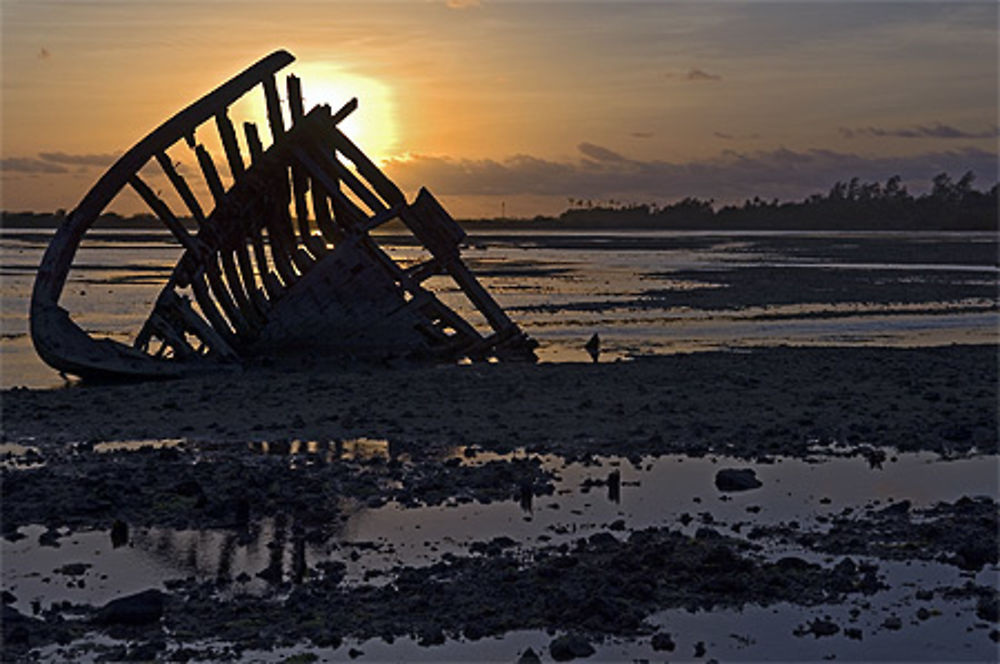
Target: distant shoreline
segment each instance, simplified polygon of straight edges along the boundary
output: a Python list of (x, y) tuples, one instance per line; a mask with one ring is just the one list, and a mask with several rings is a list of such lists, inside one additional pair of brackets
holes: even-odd
[[(977, 224), (957, 225), (944, 223), (931, 225), (889, 223), (885, 224), (859, 223), (828, 224), (802, 223), (688, 224), (620, 223), (612, 217), (588, 219), (567, 219), (552, 217), (537, 217), (530, 219), (517, 218), (499, 219), (458, 219), (458, 223), (468, 232), (538, 232), (565, 231), (595, 233), (604, 232), (665, 231), (717, 233), (744, 232), (903, 232), (913, 231), (934, 232), (995, 232), (1000, 230), (997, 224)], [(53, 214), (39, 213), (5, 213), (0, 221), (0, 231), (8, 229), (44, 232), (48, 234), (60, 226), (64, 218)], [(166, 231), (165, 226), (157, 219), (143, 215), (132, 217), (101, 218), (92, 226), (93, 230)], [(401, 224), (395, 222), (383, 226), (380, 230), (390, 232), (405, 232)], [(191, 231), (198, 230), (192, 218), (182, 218), (182, 223)]]

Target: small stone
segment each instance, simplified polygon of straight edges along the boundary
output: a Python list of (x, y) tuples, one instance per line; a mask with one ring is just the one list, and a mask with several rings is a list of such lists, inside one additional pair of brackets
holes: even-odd
[(895, 616), (890, 616), (883, 621), (882, 626), (887, 629), (894, 630), (899, 630), (902, 626), (902, 622), (900, 618)]
[(140, 625), (158, 621), (162, 615), (166, 595), (158, 590), (150, 589), (136, 594), (113, 600), (98, 610), (94, 620), (99, 624)]
[(128, 543), (129, 533), (128, 525), (123, 521), (116, 519), (113, 523), (111, 528), (110, 535), (113, 548), (118, 548)]
[(763, 483), (757, 479), (754, 469), (722, 469), (716, 474), (715, 481), (715, 485), (719, 491), (743, 491), (755, 489), (761, 487)]
[(825, 636), (831, 636), (840, 632), (840, 627), (835, 623), (828, 620), (816, 619), (810, 623), (810, 630), (817, 638)]
[(700, 641), (695, 644), (694, 653), (694, 657), (702, 657), (706, 654), (706, 649), (705, 645), (703, 641)]
[(537, 654), (529, 647), (521, 654), (517, 661), (517, 664), (541, 664), (541, 661)]
[(670, 634), (661, 632), (654, 635), (651, 640), (651, 645), (654, 650), (659, 651), (664, 651), (673, 652), (676, 646)]
[(551, 656), (557, 661), (567, 661), (577, 658), (584, 658), (594, 654), (595, 650), (584, 638), (577, 635), (566, 635), (555, 638), (551, 643), (549, 647)]
[(929, 610), (924, 607), (918, 608), (917, 614), (916, 614), (919, 620), (926, 620), (930, 618), (932, 614)]

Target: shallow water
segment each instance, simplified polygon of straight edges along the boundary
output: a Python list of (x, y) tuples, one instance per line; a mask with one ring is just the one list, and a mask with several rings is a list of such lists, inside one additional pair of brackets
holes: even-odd
[[(829, 516), (882, 507), (905, 498), (918, 508), (973, 495), (996, 496), (998, 491), (996, 458), (979, 456), (946, 461), (927, 453), (893, 455), (878, 468), (859, 457), (818, 457), (813, 460), (778, 458), (759, 464), (719, 456), (646, 458), (635, 464), (623, 458), (597, 458), (582, 462), (544, 455), (543, 464), (558, 474), (554, 494), (534, 498), (529, 506), (511, 499), (488, 504), (451, 502), (439, 507), (404, 508), (394, 503), (375, 508), (344, 501), (345, 518), (330, 541), (305, 547), (305, 560), (310, 569), (327, 560), (345, 562), (348, 583), (386, 583), (397, 565), (418, 566), (438, 561), (446, 552), (470, 556), (470, 545), (506, 535), (521, 549), (548, 546), (605, 531), (624, 538), (629, 531), (656, 525), (691, 533), (707, 525), (729, 536), (745, 537), (741, 524), (765, 525), (796, 520), (805, 528), (820, 528)], [(991, 644), (967, 600), (913, 603), (915, 589), (962, 584), (967, 578), (986, 585), (997, 583), (996, 568), (972, 574), (935, 562), (877, 562), (891, 589), (841, 605), (814, 608), (783, 605), (693, 614), (675, 609), (649, 618), (675, 635), (678, 657), (691, 657), (696, 641), (705, 641), (710, 656), (744, 659), (773, 659), (794, 645), (798, 656), (813, 660), (834, 653), (840, 658), (933, 660), (989, 656)], [(221, 594), (272, 593), (275, 588), (257, 574), (276, 566), (288, 581), (294, 553), (288, 524), (272, 518), (255, 523), (249, 532), (132, 527), (128, 545), (115, 548), (107, 532), (77, 532), (58, 538), (59, 547), (39, 546), (43, 526), (23, 527), (24, 540), (1, 543), (5, 588), (16, 594), (15, 608), (30, 613), (35, 600), (44, 607), (61, 600), (98, 604), (178, 578), (227, 579)], [(529, 646), (544, 652), (552, 636), (532, 630), (474, 642), (449, 640), (443, 647), (422, 648), (406, 638), (389, 645), (377, 640), (346, 645), (325, 655), (344, 660), (350, 647), (360, 647), (369, 659), (506, 659)], [(722, 493), (713, 486), (716, 472), (725, 467), (753, 468), (764, 486), (747, 492)], [(790, 636), (795, 628), (828, 614), (840, 625), (863, 629), (863, 642), (846, 638), (842, 632), (832, 637)], [(611, 640), (598, 647), (598, 658), (663, 657), (651, 650), (648, 640)], [(331, 452), (345, 457), (387, 453), (382, 441), (364, 439), (335, 446)], [(769, 558), (791, 555), (817, 560), (828, 558), (792, 546), (769, 544), (762, 553)], [(452, 455), (471, 463), (525, 456), (523, 449), (510, 455), (476, 454), (458, 447)], [(613, 470), (621, 473), (619, 496), (600, 484)], [(880, 623), (891, 614), (905, 619), (902, 631), (885, 630)], [(924, 622), (914, 616), (922, 604), (941, 612)], [(310, 452), (310, 444), (298, 442), (286, 453)], [(855, 621), (847, 612), (870, 601)], [(63, 569), (70, 563), (86, 563), (85, 569)], [(153, 441), (136, 441), (123, 449), (134, 449)], [(686, 513), (694, 518), (687, 526), (678, 521)], [(260, 656), (280, 659), (280, 651)]]
[[(658, 354), (755, 345), (871, 345), (916, 346), (958, 343), (995, 343), (998, 338), (996, 239), (991, 233), (801, 233), (611, 232), (589, 233), (553, 232), (486, 233), (471, 236), (462, 255), (486, 286), (531, 336), (539, 341), (542, 361), (590, 361), (583, 345), (595, 331), (602, 337), (602, 359), (611, 361), (639, 354)], [(85, 237), (61, 303), (86, 330), (127, 343), (141, 324), (181, 250), (163, 232), (102, 231)], [(908, 283), (887, 284), (884, 298), (847, 303), (804, 300), (775, 306), (762, 291), (763, 304), (724, 310), (637, 306), (650, 288), (680, 292), (724, 287), (724, 283), (671, 277), (677, 271), (730, 271), (737, 280), (743, 269), (794, 267), (809, 273), (820, 270), (835, 282), (838, 276), (865, 271), (907, 275)], [(6, 228), (0, 236), (0, 386), (58, 387), (66, 383), (36, 357), (28, 336), (27, 311), (34, 274), (45, 246), (45, 233)], [(955, 296), (945, 301), (920, 301), (920, 306), (892, 301), (900, 286), (918, 292), (928, 274), (946, 280)], [(444, 301), (475, 321), (463, 296), (442, 276), (427, 281)], [(405, 262), (415, 260), (421, 251), (391, 237), (382, 240), (391, 255)], [(984, 298), (962, 296), (963, 291), (985, 287), (994, 294)], [(558, 306), (582, 302), (592, 305), (588, 310), (558, 310)]]

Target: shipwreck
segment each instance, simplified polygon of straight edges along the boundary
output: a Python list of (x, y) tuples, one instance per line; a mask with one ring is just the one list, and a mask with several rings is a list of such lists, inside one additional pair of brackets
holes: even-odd
[[(282, 103), (276, 73), (295, 60), (287, 51), (270, 54), (172, 117), (123, 154), (101, 177), (55, 233), (43, 257), (33, 289), (30, 311), (32, 340), (39, 356), (56, 370), (86, 378), (175, 377), (266, 356), (290, 354), (368, 356), (403, 355), (453, 360), (534, 360), (536, 343), (513, 322), (474, 276), (459, 254), (465, 233), (426, 188), (411, 201), (337, 126), (358, 107), (356, 98), (334, 112), (327, 104), (304, 109), (301, 82), (295, 75), (287, 76)], [(184, 249), (130, 345), (110, 338), (96, 338), (80, 327), (59, 302), (82, 237), (124, 188), (131, 188)], [(373, 231), (393, 221), (423, 250), (427, 259), (407, 266), (392, 258)], [(242, 123), (242, 150), (230, 109), (239, 99), (262, 93), (270, 142), (253, 122)], [(427, 282), (434, 275), (446, 275), (481, 316), (478, 327), (449, 306)], [(201, 139), (208, 130), (217, 138), (231, 184), (224, 185), (219, 164)], [(149, 181), (151, 168), (175, 191), (174, 210)], [(184, 169), (167, 154), (168, 148), (188, 150), (195, 167)], [(210, 195), (196, 196), (191, 173)]]

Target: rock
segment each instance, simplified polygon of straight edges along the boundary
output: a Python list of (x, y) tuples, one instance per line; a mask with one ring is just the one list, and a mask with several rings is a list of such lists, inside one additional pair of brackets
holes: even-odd
[(815, 635), (816, 637), (829, 636), (839, 633), (840, 627), (835, 623), (828, 620), (816, 619), (810, 623), (809, 631)]
[(666, 651), (670, 652), (674, 651), (676, 645), (672, 639), (671, 634), (661, 632), (654, 635), (651, 640), (651, 645), (654, 650), (659, 651)]
[(428, 647), (436, 645), (440, 645), (445, 643), (445, 636), (443, 632), (440, 628), (431, 628), (422, 632), (418, 641), (418, 645), (424, 647)]
[(136, 594), (113, 600), (98, 610), (94, 620), (97, 624), (140, 625), (158, 621), (162, 615), (166, 595), (159, 590), (151, 589)]
[(517, 661), (517, 664), (541, 664), (541, 661), (537, 654), (529, 647), (521, 654)]
[(705, 645), (703, 641), (700, 641), (695, 644), (694, 653), (694, 657), (703, 657), (706, 653), (706, 649)]
[(718, 490), (723, 491), (744, 491), (758, 488), (763, 485), (756, 477), (754, 469), (721, 469), (716, 475), (715, 480), (715, 484)]
[(69, 576), (79, 576), (85, 574), (87, 570), (92, 566), (87, 563), (69, 563), (54, 570), (55, 573), (57, 573)]
[(976, 616), (982, 620), (995, 623), (1000, 622), (1000, 599), (996, 593), (981, 596), (977, 602), (976, 612)]
[(111, 528), (110, 535), (113, 548), (118, 548), (128, 543), (129, 535), (128, 525), (123, 521), (116, 519), (113, 523)]
[(890, 616), (883, 621), (882, 626), (887, 629), (892, 630), (899, 630), (902, 626), (902, 622), (900, 618), (895, 616)]
[(555, 639), (551, 642), (549, 647), (550, 653), (554, 660), (559, 661), (567, 661), (577, 658), (584, 658), (594, 654), (595, 650), (583, 637), (576, 635), (563, 635)]

